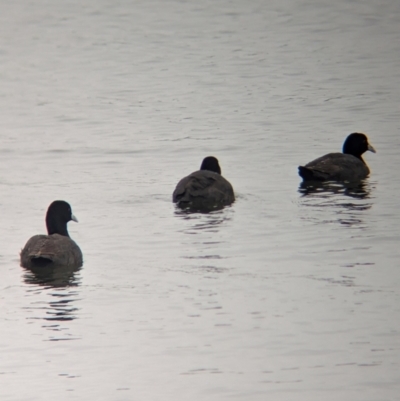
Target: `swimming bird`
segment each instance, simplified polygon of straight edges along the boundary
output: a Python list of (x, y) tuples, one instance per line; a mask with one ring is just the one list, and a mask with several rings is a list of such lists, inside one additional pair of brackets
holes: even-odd
[(60, 200), (56, 200), (49, 205), (46, 216), (46, 224), (48, 235), (36, 235), (30, 238), (21, 252), (20, 257), (21, 266), (28, 268), (51, 266), (81, 267), (83, 263), (82, 253), (79, 247), (69, 236), (67, 229), (67, 223), (72, 220), (78, 222), (77, 218), (72, 214), (71, 206), (67, 202)]
[(172, 200), (181, 208), (186, 209), (190, 209), (194, 211), (209, 211), (218, 209), (234, 203), (235, 197), (232, 185), (221, 175), (221, 170), (217, 158), (210, 156), (204, 159), (199, 170), (192, 173), (179, 181), (173, 193)]
[(367, 151), (376, 152), (375, 148), (369, 143), (365, 134), (361, 133), (351, 133), (346, 139), (343, 145), (343, 153), (330, 153), (325, 155), (310, 162), (304, 166), (299, 166), (299, 174), (303, 179), (303, 181), (358, 181), (364, 179), (369, 175), (370, 171), (362, 157), (362, 154)]

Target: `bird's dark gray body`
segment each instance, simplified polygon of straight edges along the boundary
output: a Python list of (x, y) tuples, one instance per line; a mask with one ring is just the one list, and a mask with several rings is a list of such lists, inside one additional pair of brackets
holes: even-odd
[(234, 202), (235, 197), (232, 185), (223, 177), (219, 174), (208, 170), (198, 170), (180, 180), (177, 185), (173, 193), (173, 202), (179, 204), (177, 205), (183, 208), (188, 208), (200, 210), (211, 210), (220, 208), (229, 205)]
[(51, 265), (58, 266), (79, 267), (82, 266), (83, 262), (82, 252), (78, 246), (71, 238), (57, 234), (50, 235), (36, 235), (30, 238), (21, 252), (21, 265), (27, 268), (31, 268), (39, 266), (47, 266)]
[(325, 155), (310, 162), (305, 165), (299, 167), (299, 174), (304, 180), (327, 181), (331, 180), (334, 181), (356, 181), (364, 179), (369, 175), (370, 171), (367, 165), (360, 159), (352, 155), (340, 153), (332, 153)]

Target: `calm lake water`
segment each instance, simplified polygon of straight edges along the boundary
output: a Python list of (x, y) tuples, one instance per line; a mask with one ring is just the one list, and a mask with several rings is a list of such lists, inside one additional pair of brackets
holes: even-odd
[[(400, 169), (400, 5), (398, 1), (259, 0), (183, 1), (61, 0), (2, 1), (0, 5), (0, 136), (1, 273), (0, 400), (184, 400), (381, 401), (400, 399), (400, 223), (399, 219)], [(83, 250), (85, 263), (80, 271), (56, 271), (38, 276), (19, 267), (19, 251), (31, 235), (45, 232), (44, 217), (48, 205), (55, 199), (66, 199), (80, 223), (69, 223), (70, 234)], [(365, 131), (378, 153), (365, 155), (372, 176), (356, 188), (333, 186), (306, 191), (301, 188), (296, 167), (330, 151), (339, 151), (347, 134)], [(234, 186), (238, 201), (224, 210), (208, 214), (184, 214), (175, 209), (170, 197), (178, 180), (199, 168), (203, 156), (218, 156), (223, 174)]]

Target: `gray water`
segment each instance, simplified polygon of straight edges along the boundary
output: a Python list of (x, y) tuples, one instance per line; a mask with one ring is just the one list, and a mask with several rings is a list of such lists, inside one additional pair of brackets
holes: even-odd
[[(383, 401), (400, 399), (399, 195), (400, 191), (400, 3), (396, 0), (334, 1), (323, 0), (119, 1), (4, 0), (0, 4), (0, 189), (1, 223), (0, 400), (307, 400)], [(36, 275), (19, 267), (19, 251), (31, 235), (45, 232), (44, 217), (48, 204), (57, 198), (69, 201), (80, 224), (69, 223), (70, 236), (82, 247), (85, 263), (80, 271), (56, 271), (51, 275)], [(366, 132), (378, 153), (365, 155), (372, 174), (359, 188), (334, 187), (303, 192), (296, 167), (330, 151), (340, 151), (344, 138), (353, 131)], [(171, 193), (180, 178), (199, 168), (203, 156), (218, 156), (223, 174), (234, 186), (238, 199), (232, 206), (210, 214), (182, 214), (171, 203)]]

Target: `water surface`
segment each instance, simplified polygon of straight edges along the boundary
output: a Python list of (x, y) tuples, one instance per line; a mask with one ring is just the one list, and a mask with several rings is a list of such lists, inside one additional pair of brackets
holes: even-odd
[[(37, 0), (29, 3), (4, 1), (0, 6), (1, 157), (0, 200), (3, 218), (0, 227), (2, 284), (0, 390), (1, 400), (135, 400), (322, 400), (396, 401), (400, 392), (399, 221), (400, 160), (399, 155), (400, 10), (398, 2), (356, 1), (218, 1), (88, 1), (84, 3)], [(19, 251), (31, 235), (44, 232), (44, 216), (48, 205), (57, 198), (69, 201), (80, 223), (69, 223), (69, 232), (84, 251), (84, 268), (74, 271), (29, 272), (19, 266)], [(378, 153), (364, 156), (373, 173), (358, 187), (334, 185), (303, 189), (296, 167), (331, 151), (340, 151), (344, 138), (353, 131), (366, 132)], [(233, 184), (238, 200), (230, 207), (208, 214), (183, 214), (171, 204), (172, 191), (179, 179), (199, 168), (203, 156), (218, 156), (224, 176)]]

